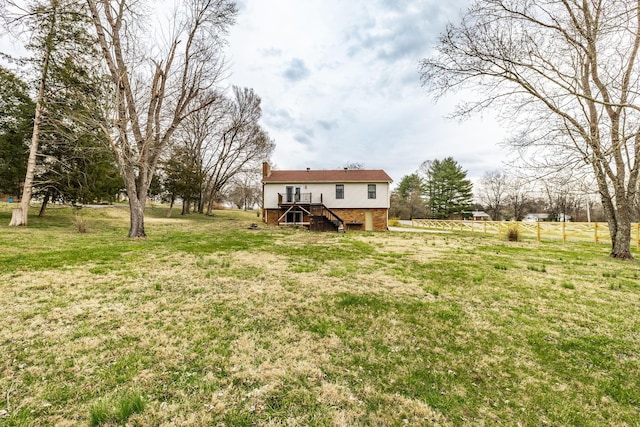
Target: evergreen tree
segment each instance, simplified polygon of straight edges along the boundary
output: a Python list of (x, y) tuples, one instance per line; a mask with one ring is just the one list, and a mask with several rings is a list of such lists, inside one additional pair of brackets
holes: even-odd
[(426, 215), (426, 204), (423, 196), (425, 192), (425, 184), (422, 178), (416, 173), (402, 177), (398, 187), (391, 199), (392, 203), (392, 214), (403, 219), (424, 218)]
[(28, 150), (28, 141), (31, 135), (34, 110), (34, 104), (28, 95), (28, 85), (8, 70), (0, 66), (0, 193), (12, 196), (19, 196), (25, 175)]
[(182, 211), (182, 215), (190, 213), (192, 203), (198, 203), (201, 197), (201, 192), (202, 172), (197, 159), (192, 156), (193, 153), (185, 146), (179, 145), (172, 150), (169, 160), (163, 163), (162, 167), (164, 174), (164, 188), (171, 196), (171, 206), (177, 197), (182, 199), (183, 204)]
[[(45, 200), (41, 215), (50, 196), (73, 201), (95, 200), (90, 182), (111, 187), (115, 184), (109, 177), (108, 164), (116, 165), (114, 159), (104, 158), (104, 148), (108, 147), (104, 133), (100, 130), (107, 121), (101, 116), (104, 85), (97, 84), (101, 80), (90, 70), (98, 70), (98, 52), (95, 48), (95, 38), (88, 30), (90, 22), (85, 3), (71, 0), (37, 0), (24, 8), (10, 1), (2, 5), (2, 15), (7, 23), (21, 33), (30, 35), (26, 47), (32, 54), (30, 59), (23, 61), (31, 65), (38, 76), (35, 107), (31, 122), (31, 140), (29, 147), (20, 208), (14, 210), (10, 225), (27, 225), (29, 206), (33, 194), (39, 193)], [(107, 172), (100, 176), (89, 176), (100, 172)]]
[(45, 107), (41, 126), (40, 153), (43, 160), (35, 179), (35, 193), (41, 196), (44, 200), (42, 212), (47, 202), (51, 199), (75, 203), (85, 203), (107, 201), (114, 201), (116, 195), (124, 186), (106, 136), (99, 126), (107, 121), (103, 114), (106, 85), (100, 75), (92, 72), (97, 55), (90, 43), (91, 39), (86, 33), (84, 38), (80, 37), (83, 33), (78, 30), (79, 51), (53, 62), (50, 68), (45, 95)]
[(472, 199), (472, 183), (467, 177), (467, 173), (462, 168), (452, 157), (448, 157), (441, 161), (437, 160), (423, 164), (426, 176), (426, 183), (425, 187), (428, 200), (428, 204), (432, 218), (443, 219), (451, 218), (455, 216), (464, 216), (464, 212), (471, 209)]

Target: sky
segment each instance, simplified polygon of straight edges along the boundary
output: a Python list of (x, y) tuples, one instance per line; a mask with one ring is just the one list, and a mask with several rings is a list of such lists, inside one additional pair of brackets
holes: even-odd
[[(437, 38), (449, 21), (457, 22), (470, 0), (238, 0), (239, 13), (236, 24), (230, 29), (226, 51), (229, 75), (227, 84), (253, 88), (262, 99), (262, 124), (277, 145), (271, 161), (278, 169), (337, 169), (351, 163), (361, 163), (368, 169), (384, 169), (397, 185), (404, 176), (415, 172), (423, 161), (453, 157), (475, 183), (485, 173), (502, 167), (508, 153), (499, 144), (508, 136), (508, 130), (500, 126), (490, 112), (463, 122), (447, 118), (454, 110), (456, 101), (450, 97), (435, 102), (420, 84), (419, 60), (432, 54)], [(17, 52), (19, 47), (0, 35), (0, 52)]]
[(499, 145), (508, 135), (491, 113), (462, 122), (447, 118), (454, 110), (456, 102), (452, 97), (434, 102), (420, 83), (419, 60), (432, 54), (438, 37), (449, 21), (457, 22), (471, 0), (240, 0), (237, 23), (230, 30), (226, 52), (231, 84), (254, 89), (262, 99), (263, 116), (262, 124), (277, 144), (271, 161), (280, 169), (336, 169), (350, 163), (362, 163), (366, 169), (385, 169), (397, 185), (404, 176), (415, 172), (423, 161), (453, 157), (475, 182), (485, 173), (502, 167), (507, 153)]

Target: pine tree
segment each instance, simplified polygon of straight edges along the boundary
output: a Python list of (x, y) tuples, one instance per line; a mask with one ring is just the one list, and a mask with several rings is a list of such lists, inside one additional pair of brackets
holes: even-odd
[(28, 85), (7, 69), (0, 66), (0, 111), (3, 111), (0, 115), (0, 193), (10, 196), (19, 196), (26, 172), (26, 167), (28, 148), (28, 140), (31, 134), (34, 111), (34, 104), (28, 94)]
[(426, 213), (426, 205), (423, 196), (425, 192), (425, 184), (422, 178), (416, 173), (407, 175), (402, 178), (396, 191), (396, 196), (392, 200), (394, 201), (393, 205), (394, 213), (403, 219), (424, 218)]
[(467, 173), (452, 157), (448, 157), (441, 161), (437, 160), (423, 164), (426, 176), (426, 194), (431, 217), (439, 219), (449, 219), (453, 217), (462, 217), (466, 211), (471, 209), (472, 201), (473, 197), (472, 192), (472, 183), (467, 177)]
[(94, 71), (98, 53), (93, 46), (94, 41), (86, 31), (87, 21), (78, 20), (76, 24), (77, 50), (74, 55), (68, 55), (51, 64), (45, 95), (45, 108), (41, 128), (40, 154), (43, 159), (34, 183), (36, 187), (35, 194), (41, 196), (44, 202), (41, 211), (42, 216), (47, 202), (51, 199), (74, 203), (85, 203), (107, 201), (111, 202), (124, 185), (117, 168), (114, 156), (110, 149), (108, 140), (100, 126), (108, 121), (103, 113), (106, 94), (106, 85), (102, 76)]
[(49, 167), (53, 158), (59, 160), (54, 153), (43, 153), (43, 144), (50, 150), (57, 145), (77, 140), (79, 118), (83, 111), (96, 111), (96, 108), (84, 109), (73, 108), (80, 102), (75, 97), (91, 86), (79, 85), (71, 70), (77, 71), (88, 64), (83, 62), (97, 54), (92, 50), (95, 43), (87, 31), (88, 17), (85, 3), (72, 0), (41, 0), (28, 5), (26, 9), (16, 3), (7, 2), (1, 13), (7, 23), (23, 34), (29, 34), (29, 42), (26, 47), (33, 54), (28, 62), (33, 66), (38, 76), (37, 90), (30, 142), (20, 208), (14, 209), (10, 226), (28, 225), (28, 212), (33, 192), (38, 182), (36, 172)]

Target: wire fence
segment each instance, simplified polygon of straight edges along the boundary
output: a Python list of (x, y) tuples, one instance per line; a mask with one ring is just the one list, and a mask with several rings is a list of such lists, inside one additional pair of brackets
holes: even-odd
[[(412, 227), (437, 230), (471, 232), (487, 234), (505, 235), (511, 227), (516, 227), (521, 237), (536, 239), (537, 241), (550, 240), (566, 242), (592, 242), (596, 244), (611, 244), (608, 224), (601, 222), (529, 222), (495, 221), (444, 220), (422, 219), (412, 219)], [(631, 229), (632, 241), (640, 251), (640, 223), (633, 223)]]

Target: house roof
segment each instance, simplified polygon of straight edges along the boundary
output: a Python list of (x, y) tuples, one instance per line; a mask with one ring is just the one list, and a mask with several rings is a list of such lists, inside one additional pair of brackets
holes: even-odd
[(529, 213), (525, 216), (528, 217), (534, 218), (533, 217), (541, 219), (547, 219), (551, 216), (547, 213)]
[(490, 217), (486, 212), (482, 211), (473, 211), (472, 214), (475, 217)]
[(270, 174), (262, 179), (264, 183), (304, 183), (327, 182), (386, 182), (390, 183), (393, 181), (385, 171), (381, 170), (371, 170), (341, 169), (339, 170), (272, 170)]

